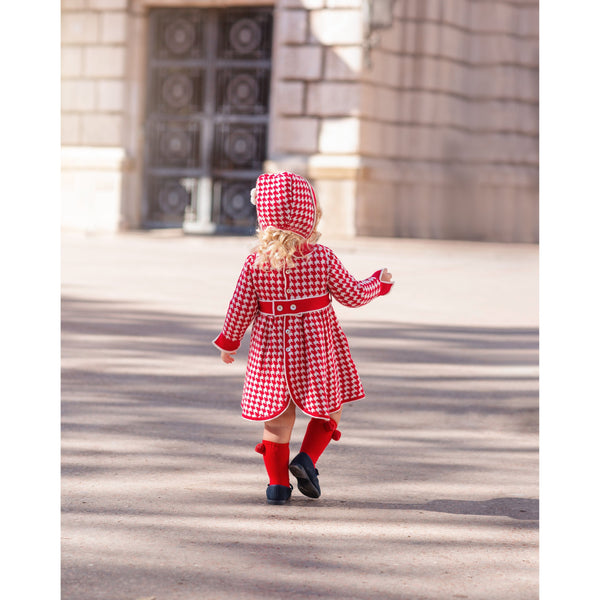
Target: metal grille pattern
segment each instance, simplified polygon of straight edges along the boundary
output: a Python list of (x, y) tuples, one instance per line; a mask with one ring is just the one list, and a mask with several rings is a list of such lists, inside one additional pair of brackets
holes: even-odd
[(249, 203), (249, 193), (261, 171), (266, 154), (271, 63), (272, 14), (270, 9), (261, 8), (245, 9), (155, 9), (150, 14), (144, 200), (146, 226), (181, 226), (184, 219), (194, 221), (202, 213), (217, 230), (238, 232), (254, 230), (256, 219), (254, 207)]

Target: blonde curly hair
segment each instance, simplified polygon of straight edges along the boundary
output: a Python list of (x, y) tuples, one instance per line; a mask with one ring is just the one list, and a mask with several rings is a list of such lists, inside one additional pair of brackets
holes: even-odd
[[(316, 200), (316, 210), (315, 223), (312, 231), (307, 239), (294, 232), (281, 230), (270, 226), (263, 229), (259, 227), (257, 230), (257, 244), (251, 249), (258, 256), (254, 266), (264, 268), (267, 264), (277, 271), (286, 268), (293, 268), (295, 264), (293, 258), (297, 250), (304, 244), (313, 244), (320, 238), (321, 234), (317, 230), (317, 226), (320, 220), (322, 213), (318, 200)], [(256, 189), (251, 189), (251, 200), (254, 205), (255, 199)]]

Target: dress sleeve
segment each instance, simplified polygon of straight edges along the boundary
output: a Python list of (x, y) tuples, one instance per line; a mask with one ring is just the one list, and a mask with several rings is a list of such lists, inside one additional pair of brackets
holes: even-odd
[(339, 259), (334, 253), (330, 251), (329, 256), (328, 285), (329, 290), (335, 299), (343, 305), (351, 307), (358, 307), (366, 304), (378, 296), (388, 294), (393, 284), (380, 281), (382, 270), (377, 271), (369, 277), (363, 280), (358, 280), (353, 277), (343, 265)]
[(220, 350), (230, 352), (237, 350), (246, 331), (256, 315), (258, 304), (258, 297), (253, 283), (252, 272), (256, 256), (252, 254), (246, 260), (237, 282), (233, 296), (229, 304), (222, 332), (212, 343)]

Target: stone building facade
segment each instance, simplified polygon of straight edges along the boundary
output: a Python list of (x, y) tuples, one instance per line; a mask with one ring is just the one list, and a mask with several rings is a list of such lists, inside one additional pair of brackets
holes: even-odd
[[(303, 174), (313, 182), (324, 210), (321, 231), (332, 236), (370, 235), (519, 242), (538, 242), (538, 2), (533, 0), (396, 0), (385, 28), (369, 27), (368, 9), (380, 0), (283, 0), (274, 2), (166, 0), (62, 0), (62, 165), (63, 227), (103, 232), (184, 222), (186, 231), (235, 231), (236, 213), (247, 227), (251, 220), (240, 195), (259, 171), (288, 169)], [(188, 33), (196, 41), (185, 46)]]

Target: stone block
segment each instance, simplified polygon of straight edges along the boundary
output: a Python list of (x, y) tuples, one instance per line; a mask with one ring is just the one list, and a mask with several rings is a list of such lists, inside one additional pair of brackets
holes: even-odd
[(357, 46), (335, 46), (325, 48), (325, 79), (330, 80), (354, 80), (360, 77), (363, 64), (363, 52), (361, 47)]
[(284, 8), (303, 8), (307, 10), (311, 10), (320, 9), (325, 6), (325, 0), (281, 0), (281, 6)]
[(64, 112), (92, 112), (95, 108), (95, 87), (93, 81), (85, 80), (64, 80), (61, 84), (61, 107)]
[(414, 96), (415, 103), (414, 107), (416, 110), (412, 113), (417, 117), (419, 122), (424, 123), (435, 123), (436, 119), (436, 105), (438, 98), (438, 94), (427, 92), (417, 92)]
[(443, 5), (447, 3), (447, 0), (429, 0), (425, 2), (421, 2), (424, 6), (424, 15), (425, 19), (429, 21), (438, 22), (442, 20)]
[(528, 105), (519, 105), (512, 110), (506, 111), (509, 112), (512, 118), (505, 120), (511, 124), (511, 125), (514, 130), (526, 135), (538, 136), (537, 123), (536, 124), (538, 110), (533, 110), (533, 107)]
[(314, 179), (316, 194), (319, 200), (323, 213), (318, 229), (323, 235), (333, 237), (351, 237), (355, 235), (356, 181), (351, 179)]
[(61, 12), (72, 10), (81, 10), (87, 8), (87, 0), (61, 0)]
[(122, 144), (123, 140), (123, 118), (119, 115), (85, 114), (82, 117), (82, 144), (92, 146), (118, 146)]
[(413, 57), (403, 55), (398, 57), (398, 74), (397, 79), (398, 83), (398, 87), (403, 88), (408, 88), (412, 87), (413, 75)]
[(81, 76), (83, 69), (83, 53), (81, 47), (71, 46), (63, 46), (61, 49), (61, 78), (69, 78)]
[(443, 158), (443, 152), (442, 148), (449, 131), (449, 129), (444, 127), (427, 127), (428, 137), (427, 154), (432, 161), (441, 161)]
[(122, 80), (101, 80), (96, 82), (97, 89), (98, 107), (99, 111), (110, 111), (120, 112), (125, 111), (125, 82)]
[(360, 91), (360, 114), (362, 118), (370, 120), (377, 118), (375, 101), (377, 89), (378, 89), (374, 84), (362, 83)]
[(379, 47), (389, 52), (397, 53), (402, 51), (402, 42), (403, 42), (400, 22), (396, 21), (392, 27), (383, 29), (378, 32), (380, 39)]
[(382, 124), (375, 120), (366, 120), (362, 119), (360, 126), (360, 131), (359, 150), (361, 155), (376, 156), (381, 155), (381, 137), (383, 134)]
[(501, 3), (497, 3), (494, 8), (494, 27), (493, 31), (508, 33), (513, 33), (513, 18), (515, 7), (512, 5)]
[(383, 59), (386, 66), (384, 67), (386, 75), (383, 81), (385, 81), (390, 87), (397, 88), (402, 87), (402, 80), (403, 74), (401, 70), (401, 62), (403, 57), (399, 55), (386, 55), (382, 53)]
[(100, 40), (104, 43), (125, 43), (127, 40), (127, 13), (123, 12), (102, 12), (100, 19)]
[(470, 0), (453, 0), (449, 1), (445, 0), (442, 6), (442, 21), (461, 27), (468, 27), (469, 21), (469, 13), (471, 4)]
[(343, 9), (327, 9), (323, 10), (310, 12), (310, 32), (313, 39), (322, 44), (327, 45), (362, 44), (363, 29), (362, 25), (361, 10)]
[(322, 75), (321, 68), (323, 49), (319, 46), (284, 46), (274, 55), (274, 60), (277, 61), (277, 72), (282, 79), (298, 79), (313, 80), (320, 79)]
[(359, 83), (326, 82), (308, 83), (307, 102), (307, 113), (311, 115), (320, 116), (358, 116), (360, 100), (359, 93)]
[(290, 43), (303, 43), (307, 40), (308, 19), (308, 15), (306, 11), (302, 10), (283, 10), (278, 13), (277, 27), (279, 42), (283, 44)]
[(495, 41), (494, 53), (495, 55), (495, 62), (500, 63), (512, 63), (516, 62), (514, 54), (514, 46), (511, 39), (507, 36), (499, 36)]
[(407, 123), (413, 122), (415, 118), (413, 107), (414, 104), (413, 99), (414, 92), (402, 91), (401, 89), (399, 96), (398, 106), (396, 110), (397, 118), (398, 122)]
[(124, 77), (126, 73), (125, 48), (120, 47), (98, 46), (84, 47), (84, 74), (89, 77), (98, 77), (115, 78)]
[(61, 114), (61, 145), (77, 145), (81, 143), (81, 116), (77, 114)]
[(539, 135), (539, 105), (537, 104), (531, 104), (521, 105), (516, 112), (518, 125), (519, 130), (530, 135), (537, 136)]
[(378, 119), (391, 122), (397, 121), (399, 117), (399, 107), (400, 93), (395, 89), (387, 87), (378, 87), (375, 96), (375, 108)]
[(517, 70), (516, 77), (519, 87), (520, 92), (517, 97), (523, 100), (537, 104), (539, 100), (539, 74), (537, 69), (522, 68)]
[(465, 60), (466, 56), (467, 41), (464, 32), (449, 26), (441, 26), (440, 53), (442, 56), (456, 60)]
[(436, 85), (437, 89), (442, 90), (448, 93), (463, 93), (463, 82), (468, 71), (468, 68), (461, 64), (449, 61), (441, 60), (437, 62), (437, 80)]
[(460, 97), (452, 96), (447, 96), (446, 100), (448, 107), (449, 114), (452, 116), (450, 121), (458, 125), (471, 123), (470, 115), (473, 109), (473, 104)]
[(517, 67), (511, 66), (499, 66), (489, 70), (491, 79), (493, 78), (495, 84), (493, 88), (493, 92), (496, 97), (503, 98), (519, 97), (522, 82), (520, 76), (523, 70)]
[(89, 4), (89, 8), (97, 10), (127, 10), (128, 0), (88, 0)]
[[(499, 42), (506, 36), (500, 35), (485, 35), (477, 33), (471, 33), (466, 40), (466, 46), (468, 53), (465, 57), (469, 62), (481, 65), (493, 64), (499, 62), (498, 56), (500, 47)], [(515, 57), (519, 55), (513, 51), (519, 44), (519, 40), (509, 40), (508, 51), (512, 56), (509, 62), (518, 62)]]
[(526, 36), (530, 36), (535, 38), (539, 38), (539, 8), (535, 5), (530, 7), (523, 7), (520, 11), (519, 17), (517, 23), (517, 32), (521, 35)]
[(414, 20), (423, 18), (423, 4), (422, 0), (405, 0), (402, 3), (404, 6), (403, 18)]
[(319, 134), (318, 147), (319, 151), (328, 154), (353, 154), (359, 152), (360, 130), (360, 122), (358, 118), (349, 117), (347, 118), (337, 118), (323, 119), (321, 123), (321, 129)]
[(308, 168), (306, 173), (309, 179), (319, 179), (354, 180), (359, 179), (364, 176), (364, 166), (362, 157), (356, 154), (335, 155), (333, 154), (315, 154), (307, 158), (307, 164)]
[(473, 31), (488, 32), (499, 31), (498, 21), (497, 3), (479, 2), (470, 2), (469, 11), (469, 28)]
[(331, 8), (335, 9), (344, 8), (361, 8), (363, 0), (326, 0), (325, 4), (326, 8)]
[(396, 86), (400, 85), (400, 79), (399, 64), (401, 59), (398, 55), (382, 51), (378, 47), (371, 50), (370, 57), (371, 62), (370, 67), (364, 70), (362, 74), (363, 79), (374, 84), (379, 84), (384, 83), (389, 86)]
[(440, 73), (444, 68), (447, 61), (443, 61), (438, 58), (425, 58), (423, 61), (423, 87), (426, 89), (436, 89), (438, 90), (443, 89), (440, 84)]
[(304, 95), (304, 90), (305, 84), (301, 82), (289, 82), (279, 81), (274, 87), (274, 106), (277, 114), (284, 115), (297, 115), (303, 113)]
[(122, 174), (117, 169), (113, 172), (91, 169), (87, 170), (81, 169), (72, 170), (63, 167), (61, 175), (61, 228), (66, 229), (91, 232), (115, 232), (119, 230), (121, 200)]
[(374, 141), (373, 156), (384, 157), (388, 159), (397, 159), (400, 155), (401, 142), (399, 136), (399, 127), (388, 123), (380, 123), (380, 130), (377, 134), (377, 137)]
[(539, 243), (539, 191), (538, 187), (532, 187), (518, 189), (516, 204), (518, 216), (514, 223), (513, 236), (514, 241), (524, 243)]
[(99, 15), (89, 12), (66, 12), (61, 14), (61, 42), (63, 45), (88, 43), (96, 43), (99, 39)]
[(416, 89), (420, 89), (424, 88), (423, 83), (424, 72), (423, 68), (425, 57), (423, 54), (418, 54), (411, 58), (411, 66), (412, 76), (411, 83), (410, 87)]
[(410, 21), (406, 21), (401, 23), (401, 52), (407, 55), (412, 55), (416, 52), (417, 44), (417, 37), (418, 23)]
[(276, 119), (273, 138), (275, 149), (275, 153), (298, 153), (311, 154), (317, 151), (318, 145), (318, 119), (304, 118), (280, 118)]
[(397, 186), (389, 183), (377, 181), (361, 181), (358, 186), (356, 205), (356, 227), (358, 235), (383, 236), (392, 236), (396, 234), (396, 213), (398, 209), (399, 200), (397, 192)]
[(464, 85), (462, 93), (472, 98), (494, 98), (494, 86), (495, 84), (492, 71), (491, 73), (489, 68), (469, 68), (467, 74), (463, 81)]

